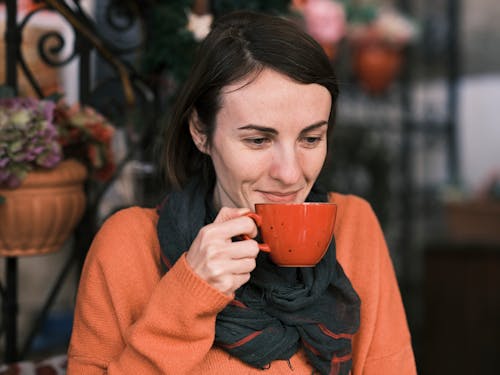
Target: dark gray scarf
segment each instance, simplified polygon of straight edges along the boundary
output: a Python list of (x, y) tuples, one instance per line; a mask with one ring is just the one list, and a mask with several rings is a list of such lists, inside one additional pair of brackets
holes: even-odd
[[(336, 258), (335, 240), (333, 239), (325, 256), (315, 267), (297, 268), (287, 268), (276, 266), (262, 251), (257, 258), (257, 265), (251, 276), (251, 280), (236, 291), (234, 300), (216, 317), (215, 343), (232, 355), (257, 368), (269, 366), (273, 360), (288, 359), (302, 346), (312, 366), (322, 374), (348, 375), (352, 365), (352, 336), (359, 329), (360, 300)], [(211, 206), (211, 191), (198, 180), (192, 180), (184, 190), (170, 193), (158, 208), (159, 218), (157, 229), (162, 252), (163, 265), (166, 272), (190, 246), (201, 227), (213, 221), (216, 215)], [(327, 201), (327, 195), (311, 192), (307, 201)]]

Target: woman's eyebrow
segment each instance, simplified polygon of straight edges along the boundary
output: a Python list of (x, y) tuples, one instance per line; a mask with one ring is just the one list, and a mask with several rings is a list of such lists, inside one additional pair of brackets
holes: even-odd
[(278, 132), (277, 130), (273, 128), (260, 125), (252, 124), (247, 124), (249, 125), (245, 125), (238, 128), (238, 130), (257, 130), (257, 131), (269, 133), (274, 134), (278, 134)]
[[(273, 128), (260, 125), (252, 124), (242, 126), (237, 129), (240, 130), (255, 130), (272, 134), (278, 134), (277, 130)], [(315, 129), (323, 126), (328, 125), (328, 121), (323, 120), (308, 126), (301, 131), (301, 133), (305, 133)]]
[(321, 127), (326, 126), (328, 125), (328, 121), (323, 120), (308, 126), (301, 131), (301, 134), (303, 134)]

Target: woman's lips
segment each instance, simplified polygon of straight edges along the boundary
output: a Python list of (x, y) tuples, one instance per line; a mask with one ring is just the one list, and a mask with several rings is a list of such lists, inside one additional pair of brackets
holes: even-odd
[(297, 191), (293, 192), (288, 192), (284, 193), (280, 192), (267, 192), (261, 191), (261, 193), (266, 200), (267, 201), (281, 203), (293, 202), (296, 198), (298, 193)]

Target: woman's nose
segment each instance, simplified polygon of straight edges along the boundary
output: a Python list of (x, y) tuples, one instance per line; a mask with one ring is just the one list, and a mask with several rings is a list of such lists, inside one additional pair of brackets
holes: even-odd
[(270, 171), (270, 176), (274, 179), (278, 180), (285, 185), (292, 185), (297, 183), (300, 179), (302, 172), (299, 161), (299, 156), (294, 147), (282, 147), (275, 150)]

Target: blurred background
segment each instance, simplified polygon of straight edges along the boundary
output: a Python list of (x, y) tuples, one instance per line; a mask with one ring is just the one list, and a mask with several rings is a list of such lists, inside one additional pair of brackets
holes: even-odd
[[(85, 209), (61, 246), (29, 254), (10, 249), (5, 238), (6, 216), (0, 216), (0, 260), (2, 304), (1, 362), (37, 361), (66, 352), (79, 273), (87, 249), (93, 235), (107, 216), (121, 208), (133, 205), (155, 206), (165, 192), (158, 176), (154, 148), (162, 122), (166, 121), (178, 87), (188, 75), (194, 51), (215, 18), (234, 9), (250, 9), (288, 16), (307, 30), (324, 48), (337, 72), (340, 90), (333, 146), (320, 182), (332, 190), (363, 196), (372, 204), (382, 224), (396, 270), (412, 334), (418, 369), (420, 374), (498, 374), (500, 370), (500, 292), (500, 130), (498, 102), (500, 95), (500, 5), (497, 0), (324, 0), (285, 1), (195, 0), (188, 1), (148, 0), (65, 0), (25, 1), (0, 1), (0, 84), (4, 84), (1, 95), (58, 99), (68, 124), (83, 131), (111, 129), (109, 138), (96, 136), (91, 148), (84, 148), (89, 175), (85, 182)], [(68, 157), (75, 148), (65, 147)]]

